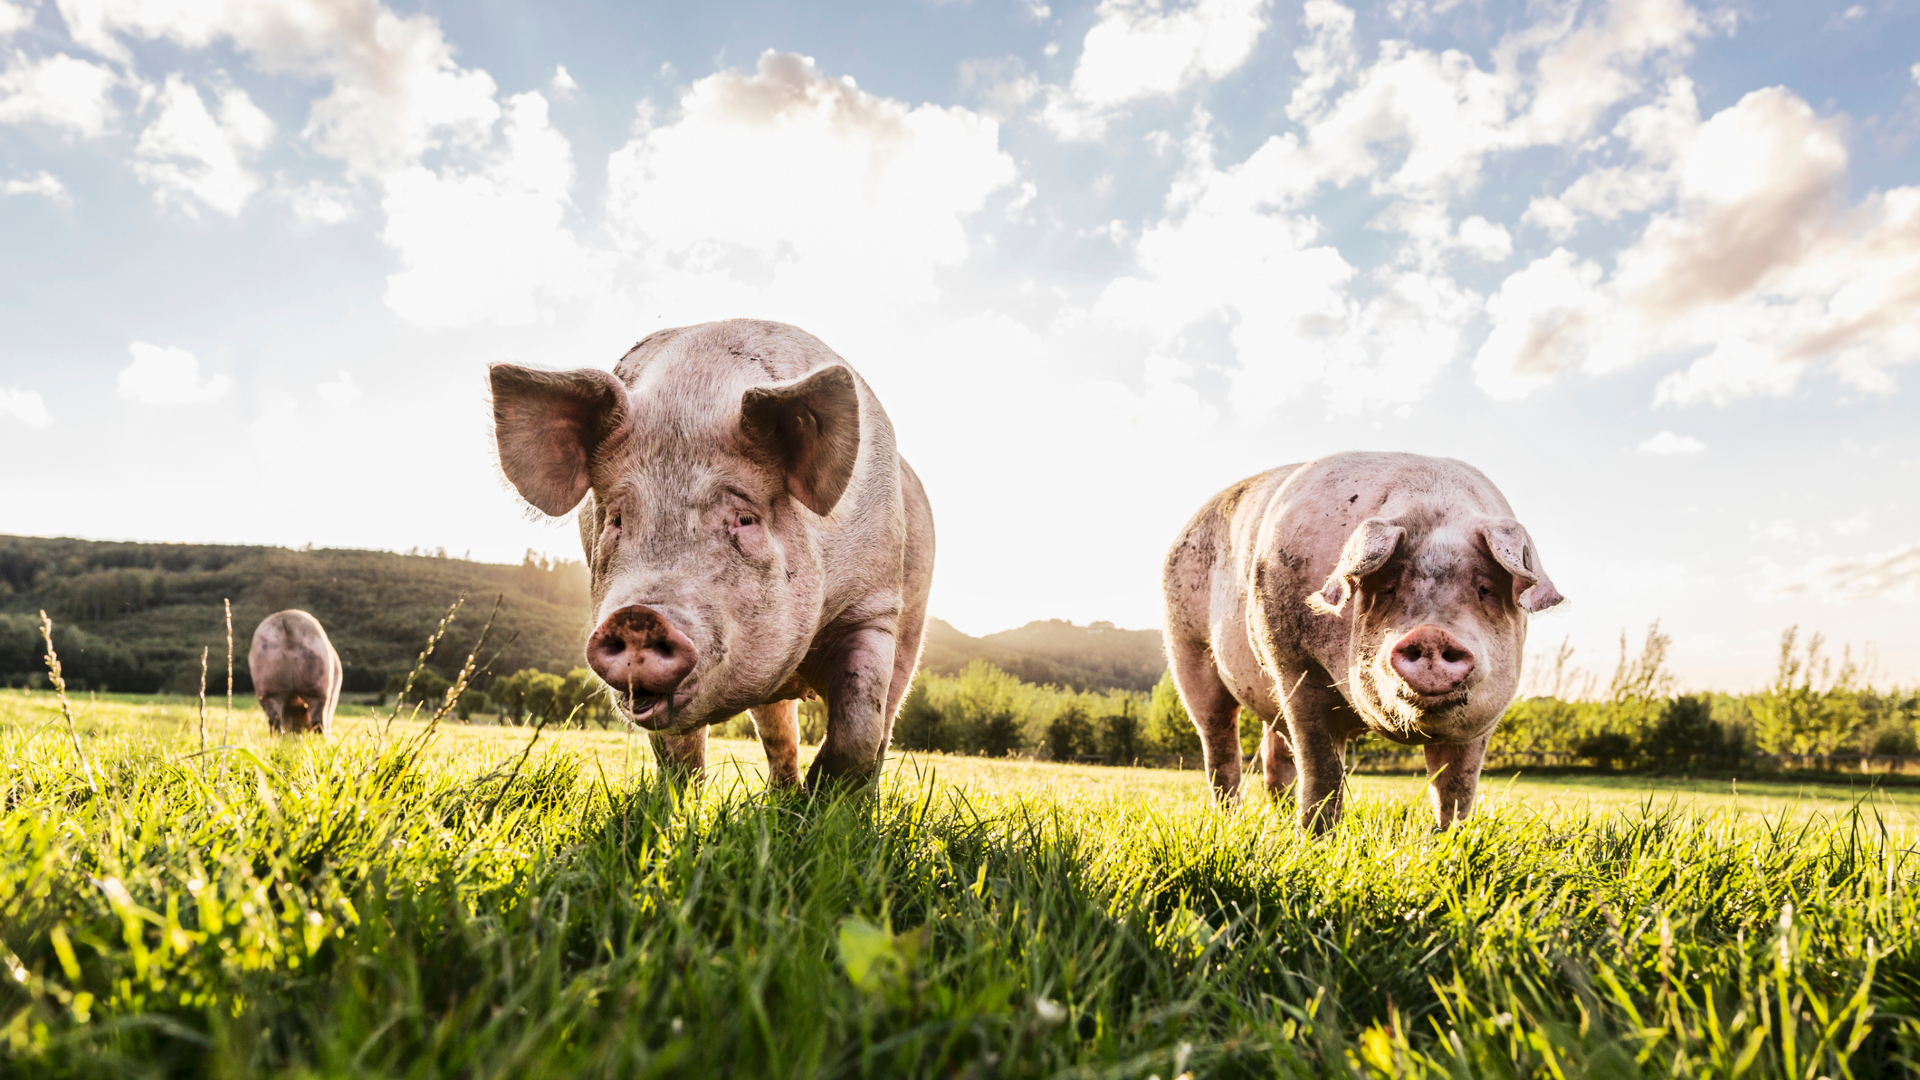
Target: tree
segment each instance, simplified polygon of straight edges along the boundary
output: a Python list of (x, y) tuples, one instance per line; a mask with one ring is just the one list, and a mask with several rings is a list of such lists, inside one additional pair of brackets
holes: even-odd
[(1092, 740), (1092, 729), (1084, 711), (1077, 700), (1070, 700), (1055, 716), (1046, 729), (1045, 744), (1048, 755), (1054, 761), (1071, 761), (1075, 756), (1088, 748)]
[(1644, 732), (1639, 750), (1656, 767), (1669, 768), (1728, 766), (1737, 763), (1740, 748), (1738, 739), (1713, 720), (1713, 702), (1710, 695), (1681, 695), (1666, 702), (1657, 721)]
[(561, 696), (565, 704), (565, 715), (570, 716), (583, 728), (589, 721), (597, 722), (604, 730), (612, 718), (612, 701), (606, 685), (587, 667), (575, 667), (564, 679)]
[(1836, 669), (1830, 657), (1823, 656), (1824, 638), (1816, 632), (1800, 644), (1797, 625), (1783, 632), (1775, 679), (1766, 692), (1756, 697), (1751, 706), (1754, 717), (1756, 742), (1764, 753), (1828, 756), (1847, 742), (1865, 719), (1861, 699), (1866, 692), (1856, 685), (1861, 673), (1848, 648)]
[(1673, 688), (1674, 678), (1665, 665), (1672, 646), (1672, 637), (1661, 632), (1657, 620), (1649, 626), (1639, 657), (1629, 659), (1626, 631), (1620, 635), (1620, 657), (1609, 688), (1608, 726), (1610, 730), (1631, 737), (1650, 727), (1657, 721)]
[(1022, 742), (1020, 728), (1014, 715), (1010, 710), (1002, 710), (988, 716), (980, 726), (980, 737), (981, 749), (987, 756), (996, 758), (1009, 756), (1019, 749)]
[(1165, 673), (1152, 690), (1146, 716), (1144, 738), (1147, 745), (1160, 753), (1189, 756), (1199, 755), (1202, 751), (1200, 735), (1185, 707), (1170, 673)]
[(910, 689), (896, 718), (893, 733), (893, 741), (904, 750), (935, 751), (948, 749), (943, 714), (931, 701), (928, 680), (923, 674)]
[(385, 682), (384, 693), (395, 695), (398, 703), (402, 705), (417, 704), (429, 709), (437, 708), (444, 700), (451, 682), (430, 668), (422, 668), (413, 679), (411, 689), (406, 689), (409, 672), (396, 672)]
[(1602, 770), (1611, 770), (1619, 763), (1630, 759), (1634, 752), (1634, 741), (1625, 733), (1614, 731), (1606, 731), (1593, 734), (1579, 740), (1572, 749), (1576, 755), (1590, 759)]
[(564, 721), (571, 707), (566, 695), (566, 681), (560, 676), (538, 671), (522, 672), (528, 676), (524, 698), (524, 706), (530, 719), (551, 723)]
[(1120, 712), (1109, 714), (1101, 719), (1101, 731), (1104, 755), (1109, 764), (1118, 765), (1130, 764), (1137, 759), (1141, 724), (1138, 716), (1133, 712), (1131, 699), (1122, 699), (1122, 707)]

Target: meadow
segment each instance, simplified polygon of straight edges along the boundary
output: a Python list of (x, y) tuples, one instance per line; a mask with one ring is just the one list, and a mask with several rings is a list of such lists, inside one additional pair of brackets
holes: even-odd
[(71, 730), (48, 692), (0, 691), (0, 1072), (20, 1076), (1065, 1076), (1070, 1077), (1903, 1076), (1920, 1067), (1920, 886), (1915, 879), (1920, 790), (1618, 776), (1488, 777), (1482, 811), (1462, 828), (1435, 834), (1416, 777), (1355, 776), (1350, 815), (1327, 839), (1301, 836), (1286, 805), (1213, 806), (1198, 773), (924, 754), (894, 755), (877, 793), (818, 800), (766, 791), (752, 742), (716, 741), (709, 777), (689, 791), (658, 777), (643, 739), (613, 732), (424, 723), (349, 707), (331, 740), (270, 737), (256, 709), (208, 702), (205, 746), (194, 699), (79, 695)]

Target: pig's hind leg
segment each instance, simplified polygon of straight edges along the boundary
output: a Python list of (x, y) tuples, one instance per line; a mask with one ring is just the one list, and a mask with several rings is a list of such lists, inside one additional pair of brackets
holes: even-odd
[(755, 728), (767, 757), (769, 785), (781, 789), (793, 789), (799, 786), (798, 758), (799, 736), (799, 700), (790, 699), (753, 707), (750, 712)]
[(1217, 798), (1230, 802), (1238, 798), (1241, 785), (1241, 764), (1239, 730), (1239, 704), (1219, 676), (1213, 655), (1208, 645), (1170, 635), (1168, 642), (1170, 667), (1177, 689), (1202, 742), (1206, 773)]
[(1265, 724), (1262, 745), (1263, 776), (1269, 796), (1277, 799), (1286, 794), (1296, 783), (1298, 773), (1292, 748), (1286, 736), (1284, 716), (1278, 716)]

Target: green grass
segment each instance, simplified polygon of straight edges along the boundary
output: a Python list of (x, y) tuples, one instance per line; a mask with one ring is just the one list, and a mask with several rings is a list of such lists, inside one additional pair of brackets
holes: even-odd
[(765, 792), (747, 744), (721, 744), (710, 782), (689, 794), (659, 782), (643, 744), (612, 732), (546, 732), (451, 725), (435, 733), (349, 714), (333, 740), (272, 739), (255, 711), (208, 713), (216, 749), (199, 755), (197, 710), (176, 698), (78, 701), (84, 769), (47, 694), (0, 693), (0, 962), (0, 1072), (8, 1075), (579, 1076), (1794, 1076), (1910, 1076), (1920, 1055), (1920, 951), (1913, 801), (1894, 795), (1621, 786), (1564, 777), (1494, 781), (1485, 813), (1447, 834), (1433, 834), (1414, 779), (1357, 777), (1350, 815), (1332, 837), (1310, 841), (1264, 803), (1223, 812), (1204, 799), (1198, 774), (925, 758), (898, 761), (876, 797), (812, 803)]

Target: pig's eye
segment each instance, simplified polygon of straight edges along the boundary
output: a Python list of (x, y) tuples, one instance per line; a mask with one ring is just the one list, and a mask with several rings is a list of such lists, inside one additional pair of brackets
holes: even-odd
[(609, 519), (609, 527), (615, 529), (621, 528), (622, 522), (622, 514), (617, 508), (611, 512)]
[(1479, 599), (1484, 602), (1490, 600), (1493, 595), (1493, 591), (1490, 585), (1484, 582), (1479, 582), (1477, 586)]
[(736, 516), (736, 527), (743, 528), (756, 524), (758, 519), (754, 515), (742, 513)]

